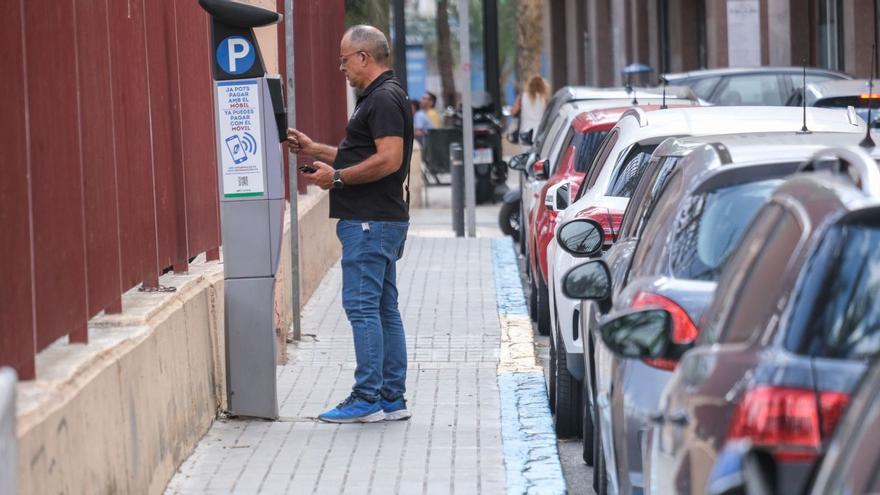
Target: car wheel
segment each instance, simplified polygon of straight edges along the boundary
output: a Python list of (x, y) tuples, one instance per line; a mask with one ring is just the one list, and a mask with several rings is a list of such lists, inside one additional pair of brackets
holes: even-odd
[(532, 321), (536, 321), (538, 317), (538, 309), (537, 311), (538, 303), (538, 290), (535, 284), (534, 280), (528, 267), (526, 266), (529, 288), (529, 294), (528, 303), (529, 315)]
[(595, 439), (594, 458), (593, 487), (595, 492), (599, 495), (607, 495), (608, 489), (607, 485), (608, 483), (606, 465), (600, 423), (598, 419), (598, 409), (594, 404), (594, 418), (597, 418), (594, 422), (594, 435)]
[(512, 237), (515, 242), (519, 242), (520, 232), (519, 201), (512, 203), (503, 203), (499, 211), (499, 226), (503, 234)]
[(594, 454), (595, 440), (591, 403), (589, 399), (589, 392), (586, 380), (584, 380), (581, 386), (581, 400), (582, 440), (582, 456), (585, 463), (589, 466), (593, 466), (595, 458)]
[(567, 355), (563, 344), (559, 344), (556, 350), (555, 370), (556, 374), (555, 387), (555, 430), (558, 438), (579, 437), (582, 424), (581, 411), (581, 386), (571, 375), (567, 367)]
[(551, 326), (550, 318), (549, 295), (548, 288), (541, 278), (540, 273), (537, 276), (537, 316), (537, 325), (539, 334), (545, 336), (550, 334)]
[(551, 337), (550, 342), (549, 362), (548, 385), (548, 402), (551, 413), (555, 413), (556, 377), (555, 369), (557, 365), (556, 360), (556, 348), (553, 340)]

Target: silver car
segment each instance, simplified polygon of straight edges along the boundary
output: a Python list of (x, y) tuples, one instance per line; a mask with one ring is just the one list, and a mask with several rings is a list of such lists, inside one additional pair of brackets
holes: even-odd
[[(640, 184), (620, 233), (621, 237), (599, 264), (608, 271), (613, 288), (611, 302), (603, 301), (595, 308), (581, 313), (594, 316), (587, 324), (595, 343), (599, 340), (597, 319), (601, 313), (644, 307), (663, 307), (675, 317), (675, 338), (682, 343), (692, 342), (700, 332), (695, 323), (711, 300), (720, 270), (756, 211), (784, 176), (796, 171), (801, 161), (827, 142), (839, 141), (842, 135), (837, 133), (816, 133), (809, 136), (786, 133), (779, 134), (707, 137), (666, 142), (655, 152), (653, 165)], [(629, 492), (644, 487), (642, 468), (645, 446), (650, 436), (651, 417), (656, 415), (661, 391), (676, 364), (675, 360), (662, 359), (641, 361), (616, 358), (605, 346), (600, 345), (594, 350), (595, 402), (599, 441), (597, 447), (600, 463), (604, 461), (613, 491)], [(603, 474), (596, 473), (601, 484)]]

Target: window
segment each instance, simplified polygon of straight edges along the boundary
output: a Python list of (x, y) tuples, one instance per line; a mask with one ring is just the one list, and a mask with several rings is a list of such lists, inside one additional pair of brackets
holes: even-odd
[(735, 301), (741, 288), (749, 273), (750, 268), (755, 258), (762, 250), (767, 238), (775, 227), (782, 213), (781, 207), (776, 204), (768, 204), (760, 210), (746, 232), (740, 245), (732, 254), (728, 264), (728, 269), (722, 273), (717, 285), (712, 304), (704, 313), (700, 326), (701, 330), (698, 340), (699, 345), (714, 343), (718, 341), (723, 325), (730, 314), (736, 310)]
[(673, 169), (679, 161), (680, 157), (663, 157), (665, 158), (650, 161), (645, 172), (627, 206), (621, 226), (621, 238), (636, 237), (640, 235), (658, 197), (666, 185)]
[(704, 100), (709, 100), (714, 90), (721, 78), (719, 77), (707, 77), (698, 79), (691, 84), (691, 88), (698, 97)]
[(779, 75), (774, 74), (748, 74), (742, 75), (725, 77), (713, 99), (713, 103), (724, 106), (753, 105), (783, 105), (789, 95), (784, 95), (780, 87)]
[(570, 127), (562, 142), (561, 150), (566, 150), (556, 154), (554, 162), (550, 164), (550, 170), (548, 176), (555, 174), (559, 167), (569, 156), (570, 151), (569, 148), (573, 141), (576, 132), (572, 129)]
[(778, 179), (772, 179), (735, 185), (687, 197), (683, 202), (673, 223), (669, 262), (671, 272), (676, 278), (710, 281), (716, 281), (732, 251), (737, 247), (744, 231), (764, 202), (782, 181)]
[(797, 317), (793, 317), (793, 327), (804, 328), (803, 332), (793, 331), (787, 337), (787, 347), (809, 356), (846, 359), (866, 359), (880, 352), (880, 271), (880, 254), (876, 250), (880, 237), (880, 228), (875, 226), (847, 225), (827, 234), (812, 258), (813, 264), (827, 266), (826, 270), (818, 269), (809, 271), (802, 285), (804, 289), (812, 294), (797, 299), (796, 306), (812, 316), (801, 326)]
[(613, 130), (602, 143), (599, 150), (594, 158), (593, 163), (589, 168), (589, 174), (585, 179), (581, 188), (579, 188), (575, 201), (579, 200), (586, 192), (594, 186), (604, 164), (607, 160), (610, 153), (616, 144), (619, 136), (619, 131)]
[(724, 327), (721, 340), (728, 342), (744, 342), (762, 333), (766, 328), (767, 324), (781, 305), (779, 300), (786, 296), (781, 292), (784, 287), (786, 271), (790, 261), (794, 258), (802, 235), (802, 227), (797, 219), (790, 212), (785, 212), (771, 232), (764, 238), (749, 247), (760, 250), (753, 263), (749, 266), (743, 283), (734, 297), (728, 300), (727, 304), (731, 305), (730, 316)]
[(841, 36), (842, 38), (842, 4), (840, 0), (815, 0), (816, 28), (816, 48), (817, 62), (820, 67), (836, 70), (840, 70), (843, 62)]
[(646, 166), (656, 146), (657, 145), (635, 145), (626, 155), (622, 162), (618, 163), (613, 173), (610, 185), (605, 195), (616, 197), (623, 197), (627, 198), (631, 197)]
[(627, 275), (627, 280), (641, 276), (657, 274), (659, 266), (658, 260), (664, 257), (668, 234), (668, 221), (663, 220), (672, 218), (683, 191), (683, 175), (679, 168), (673, 168), (670, 175), (660, 184), (656, 184), (657, 195), (656, 199), (644, 213), (637, 230), (638, 243), (633, 254), (630, 271)]
[(575, 137), (574, 146), (576, 147), (575, 166), (575, 171), (579, 173), (586, 173), (603, 141), (608, 134), (608, 131), (599, 131), (593, 132), (580, 133)]

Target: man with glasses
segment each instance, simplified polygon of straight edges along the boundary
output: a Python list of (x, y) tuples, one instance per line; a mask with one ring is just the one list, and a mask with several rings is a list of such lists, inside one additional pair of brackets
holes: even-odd
[(407, 360), (404, 330), (398, 307), (398, 291), (396, 285), (396, 262), (402, 254), (408, 227), (408, 189), (404, 200), (404, 183), (408, 176), (413, 143), (413, 120), (408, 96), (389, 68), (390, 49), (387, 39), (381, 31), (371, 26), (359, 25), (348, 29), (342, 38), (340, 50), (340, 68), (352, 87), (358, 90), (357, 105), (347, 125), (345, 137), (338, 147), (317, 143), (298, 130), (289, 128), (287, 139), (290, 150), (317, 158), (313, 165), (301, 168), (308, 182), (330, 191), (330, 217), (338, 218), (337, 235), (342, 244), (342, 303), (353, 330), (356, 359), (355, 382), (351, 395), (334, 408), (318, 416), (320, 420), (337, 423), (370, 422), (410, 418), (404, 398)]

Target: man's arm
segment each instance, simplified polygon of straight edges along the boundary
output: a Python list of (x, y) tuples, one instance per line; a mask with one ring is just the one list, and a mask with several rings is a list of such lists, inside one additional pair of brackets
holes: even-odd
[(287, 134), (287, 140), (290, 150), (295, 153), (305, 153), (319, 160), (332, 163), (335, 159), (337, 154), (337, 148), (332, 146), (315, 142), (305, 134), (296, 129), (289, 128)]
[[(377, 152), (358, 164), (344, 169), (340, 171), (340, 176), (345, 186), (374, 182), (395, 172), (400, 169), (403, 159), (403, 138), (396, 136), (381, 137), (374, 140)], [(304, 176), (311, 183), (325, 189), (331, 188), (333, 184), (333, 176), (335, 171), (331, 165), (316, 160), (312, 166), (317, 170)]]

